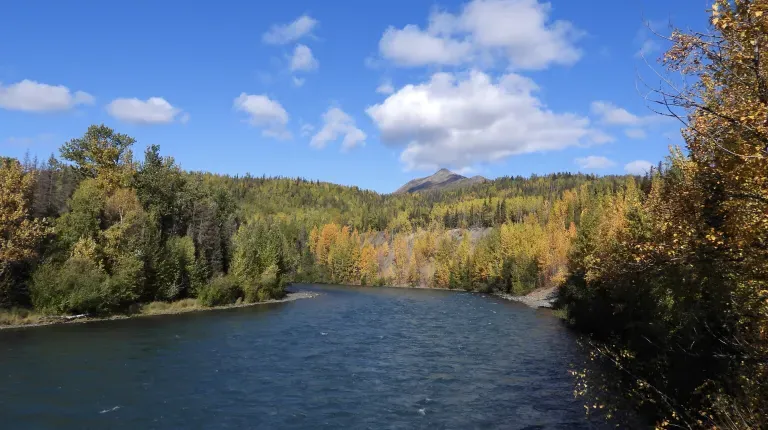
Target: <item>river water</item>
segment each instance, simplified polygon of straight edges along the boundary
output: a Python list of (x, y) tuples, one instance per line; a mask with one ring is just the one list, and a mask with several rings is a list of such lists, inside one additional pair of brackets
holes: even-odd
[(152, 429), (223, 429), (227, 428), (294, 429), (474, 429), (598, 428), (600, 423), (587, 421), (581, 401), (573, 397), (573, 383), (568, 366), (583, 359), (572, 334), (548, 311), (531, 309), (526, 306), (482, 295), (448, 291), (322, 286), (299, 286), (292, 289), (320, 292), (316, 298), (229, 310), (15, 330), (0, 331), (0, 427), (11, 429)]

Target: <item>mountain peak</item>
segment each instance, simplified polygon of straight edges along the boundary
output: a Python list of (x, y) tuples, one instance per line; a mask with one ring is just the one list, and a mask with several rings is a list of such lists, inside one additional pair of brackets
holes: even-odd
[(410, 193), (421, 191), (425, 191), (440, 190), (468, 186), (488, 180), (481, 176), (476, 176), (469, 178), (455, 173), (445, 168), (441, 168), (432, 175), (422, 178), (418, 178), (410, 181), (394, 192), (395, 194)]

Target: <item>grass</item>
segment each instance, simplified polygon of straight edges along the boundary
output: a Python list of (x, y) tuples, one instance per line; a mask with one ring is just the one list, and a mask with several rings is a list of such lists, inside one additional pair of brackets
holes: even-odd
[(152, 302), (142, 306), (140, 313), (144, 315), (149, 315), (168, 314), (186, 312), (203, 308), (196, 300), (191, 298), (172, 302), (162, 302), (160, 301)]
[(552, 310), (553, 315), (565, 321), (569, 321), (567, 310), (563, 308), (557, 308)]
[(23, 325), (36, 324), (42, 322), (44, 318), (44, 316), (28, 309), (20, 308), (12, 308), (10, 309), (0, 309), (0, 326), (7, 325)]
[[(158, 301), (136, 306), (133, 310), (125, 314), (120, 313), (107, 316), (83, 316), (75, 321), (82, 322), (130, 318), (136, 316), (165, 315), (213, 309), (219, 309), (235, 307), (256, 305), (262, 303), (269, 303), (284, 300), (269, 300), (262, 302), (244, 303), (240, 297), (233, 303), (210, 307), (202, 305), (195, 299), (188, 298), (172, 302), (164, 302)], [(72, 321), (71, 317), (39, 314), (32, 310), (23, 308), (14, 308), (10, 309), (0, 309), (0, 329), (7, 328), (65, 323)], [(315, 297), (305, 294), (302, 298)]]

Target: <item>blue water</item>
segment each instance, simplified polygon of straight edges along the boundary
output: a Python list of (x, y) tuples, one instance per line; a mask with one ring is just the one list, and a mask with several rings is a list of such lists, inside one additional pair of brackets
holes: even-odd
[(582, 403), (573, 397), (573, 381), (567, 370), (582, 358), (573, 336), (551, 313), (482, 295), (447, 291), (319, 286), (301, 286), (292, 288), (320, 292), (318, 297), (283, 303), (219, 311), (5, 331), (0, 332), (0, 427), (16, 429), (153, 429), (223, 429), (227, 428), (290, 429), (473, 429), (596, 428), (599, 423), (586, 421)]

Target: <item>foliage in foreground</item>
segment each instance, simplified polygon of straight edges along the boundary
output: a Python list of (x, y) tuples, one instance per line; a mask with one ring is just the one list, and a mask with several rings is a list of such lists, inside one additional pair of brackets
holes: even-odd
[(664, 172), (655, 174), (648, 198), (628, 193), (588, 206), (570, 260), (570, 279), (561, 291), (562, 301), (575, 325), (591, 335), (600, 359), (620, 369), (622, 377), (613, 381), (635, 406), (656, 417), (659, 427), (755, 429), (768, 427), (768, 227), (768, 66), (763, 57), (768, 49), (768, 5), (767, 1), (716, 1), (712, 10), (712, 36), (675, 32), (665, 62), (671, 71), (680, 72), (697, 82), (689, 88), (660, 89), (661, 100), (685, 125), (684, 134), (689, 155), (674, 151)]

